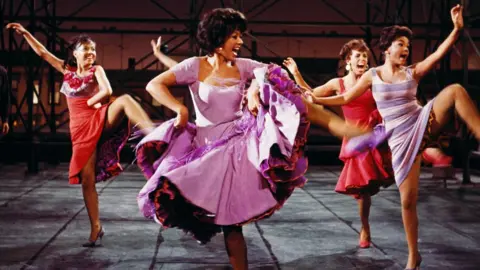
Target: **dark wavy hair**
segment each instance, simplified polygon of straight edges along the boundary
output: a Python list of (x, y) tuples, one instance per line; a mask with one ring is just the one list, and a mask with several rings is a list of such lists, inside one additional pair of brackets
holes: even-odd
[(214, 53), (216, 48), (220, 47), (226, 40), (230, 36), (237, 30), (243, 33), (247, 30), (247, 20), (244, 15), (244, 14), (236, 10), (229, 8), (218, 8), (210, 11), (205, 14), (204, 15), (198, 26), (197, 33), (197, 43), (200, 49), (205, 52), (210, 56)]
[(407, 39), (411, 40), (413, 36), (413, 32), (408, 27), (404, 26), (394, 25), (395, 26), (391, 26), (383, 28), (381, 32), (379, 43), (379, 49), (383, 52), (387, 50), (396, 39), (403, 36), (409, 38)]
[(86, 34), (80, 34), (70, 39), (68, 48), (67, 49), (67, 58), (65, 62), (65, 66), (76, 67), (77, 63), (75, 57), (73, 56), (73, 52), (79, 45), (91, 42), (95, 43), (95, 42), (91, 37)]
[(341, 50), (340, 49), (339, 56), (340, 60), (345, 61), (351, 56), (353, 50), (356, 50), (362, 52), (367, 52), (368, 55), (370, 55), (370, 50), (369, 48), (363, 39), (353, 39), (344, 44)]

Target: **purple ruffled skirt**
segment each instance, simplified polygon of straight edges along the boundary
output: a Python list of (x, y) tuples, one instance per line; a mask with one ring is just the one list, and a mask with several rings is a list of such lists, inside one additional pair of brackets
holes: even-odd
[(305, 174), (308, 163), (303, 151), (310, 123), (306, 120), (306, 110), (301, 97), (301, 92), (282, 69), (275, 65), (271, 65), (263, 72), (265, 80), (261, 84), (260, 96), (264, 106), (255, 117), (245, 109), (239, 118), (229, 123), (223, 123), (217, 139), (206, 144), (201, 144), (204, 137), (211, 137), (211, 133), (216, 131), (206, 127), (198, 127), (189, 123), (185, 129), (174, 129), (174, 119), (164, 123), (143, 139), (137, 147), (137, 162), (148, 180), (138, 196), (139, 207), (145, 217), (154, 219), (165, 227), (177, 227), (191, 234), (200, 242), (208, 242), (210, 238), (220, 231), (222, 225), (241, 225), (271, 216), (276, 210), (280, 209), (296, 187), (302, 187), (306, 182)]

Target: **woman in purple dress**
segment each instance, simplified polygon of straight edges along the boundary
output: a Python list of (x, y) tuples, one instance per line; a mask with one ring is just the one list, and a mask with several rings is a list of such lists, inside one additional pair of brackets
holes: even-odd
[[(198, 241), (205, 243), (223, 229), (227, 251), (234, 269), (246, 269), (248, 265), (245, 241), (242, 232), (242, 225), (268, 217), (281, 207), (296, 187), (302, 187), (306, 181), (307, 160), (303, 152), (310, 121), (327, 128), (335, 134), (355, 136), (365, 131), (347, 125), (339, 117), (305, 101), (302, 96), (302, 92), (294, 82), (289, 79), (286, 71), (275, 65), (268, 65), (244, 58), (236, 58), (243, 43), (242, 34), (246, 29), (246, 20), (243, 14), (232, 9), (215, 9), (205, 15), (199, 25), (197, 37), (200, 48), (207, 52), (207, 56), (190, 58), (172, 67), (149, 82), (146, 90), (159, 102), (177, 113), (177, 118), (164, 123), (141, 141), (137, 147), (138, 164), (148, 179), (138, 197), (139, 207), (146, 217), (154, 219), (164, 227), (177, 227), (192, 234)], [(186, 107), (175, 99), (167, 88), (174, 85), (188, 85), (192, 94), (196, 117), (195, 125), (187, 122), (189, 113)], [(246, 95), (248, 100), (248, 110), (242, 103)], [(247, 83), (256, 78), (247, 90)]]

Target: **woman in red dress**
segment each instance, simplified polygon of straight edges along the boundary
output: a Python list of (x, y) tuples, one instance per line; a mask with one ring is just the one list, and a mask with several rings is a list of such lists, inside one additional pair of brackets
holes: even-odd
[[(391, 154), (387, 144), (385, 143), (372, 150), (360, 153), (350, 153), (345, 150), (346, 140), (344, 137), (339, 158), (344, 162), (344, 167), (341, 173), (336, 186), (335, 191), (339, 193), (350, 195), (357, 199), (359, 207), (359, 212), (362, 225), (360, 236), (359, 244), (361, 248), (369, 248), (371, 239), (370, 238), (369, 215), (371, 203), (371, 196), (375, 195), (379, 191), (380, 187), (387, 187), (393, 183), (393, 172), (391, 162)], [(363, 40), (351, 40), (344, 45), (340, 52), (340, 59), (344, 61), (346, 65), (347, 75), (343, 77), (335, 78), (329, 81), (325, 84), (312, 90), (303, 79), (294, 60), (288, 57), (284, 62), (284, 64), (294, 76), (297, 83), (301, 86), (315, 92), (315, 96), (329, 96), (343, 93), (355, 85), (357, 80), (368, 68), (368, 63), (369, 49)], [(383, 121), (376, 107), (371, 91), (367, 91), (361, 97), (347, 105), (342, 106), (343, 113), (346, 121), (359, 126), (364, 126), (373, 127)]]
[(103, 237), (104, 231), (99, 218), (98, 196), (95, 185), (97, 182), (106, 180), (122, 171), (119, 161), (119, 154), (130, 134), (130, 124), (129, 120), (145, 133), (153, 129), (153, 123), (137, 102), (128, 95), (123, 95), (110, 102), (102, 103), (112, 95), (112, 90), (103, 68), (95, 63), (96, 58), (95, 43), (91, 38), (85, 35), (81, 35), (73, 39), (72, 43), (73, 55), (72, 61), (63, 61), (52, 54), (19, 23), (9, 23), (6, 28), (15, 30), (18, 34), (22, 35), (34, 51), (43, 59), (64, 75), (61, 92), (66, 95), (70, 116), (70, 130), (73, 149), (69, 171), (69, 184), (82, 184), (83, 195), (91, 225), (89, 241), (82, 246), (87, 247), (94, 247), (97, 240)]

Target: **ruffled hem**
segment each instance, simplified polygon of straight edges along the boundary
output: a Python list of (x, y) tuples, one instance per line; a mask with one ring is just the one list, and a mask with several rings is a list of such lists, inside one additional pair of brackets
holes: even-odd
[[(195, 239), (203, 244), (208, 243), (212, 237), (221, 231), (222, 225), (214, 224), (215, 215), (199, 207), (188, 201), (178, 188), (171, 182), (164, 177), (161, 182), (161, 186), (151, 195), (154, 202), (156, 211), (155, 220), (165, 228), (169, 228), (176, 227), (189, 234)], [(240, 223), (232, 224), (228, 226), (242, 226), (271, 216), (283, 206), (279, 203), (274, 207), (262, 213)], [(302, 186), (305, 183), (301, 183), (291, 189), (291, 186), (286, 190), (293, 192), (294, 188)]]
[(356, 197), (360, 196), (364, 194), (373, 196), (378, 192), (380, 187), (387, 187), (394, 183), (394, 175), (391, 163), (391, 154), (385, 146), (380, 149), (376, 149), (353, 158), (346, 159), (344, 167), (341, 173), (336, 186), (335, 191), (339, 193), (353, 195)]
[(381, 180), (375, 180), (373, 179), (369, 180), (367, 185), (360, 186), (354, 185), (349, 185), (341, 187), (342, 188), (335, 189), (335, 192), (351, 196), (356, 199), (360, 199), (365, 196), (373, 196), (377, 194), (380, 190), (381, 187), (386, 188), (393, 184), (395, 182), (392, 177), (391, 179)]
[[(259, 83), (262, 90), (260, 94), (263, 102), (266, 106), (276, 101), (275, 93), (278, 93), (287, 98), (297, 109), (299, 113), (299, 122), (296, 134), (294, 138), (291, 154), (285, 153), (281, 153), (281, 149), (275, 148), (270, 149), (270, 156), (260, 164), (261, 173), (270, 185), (270, 188), (275, 192), (277, 201), (282, 205), (291, 194), (295, 188), (289, 189), (283, 194), (276, 192), (278, 183), (292, 182), (293, 187), (303, 186), (306, 182), (304, 175), (308, 168), (308, 161), (305, 156), (303, 150), (306, 143), (307, 134), (311, 123), (307, 119), (307, 108), (303, 102), (302, 97), (302, 92), (294, 82), (290, 80), (287, 73), (278, 66), (272, 64), (268, 66), (266, 80), (269, 84)], [(274, 116), (277, 114), (274, 107), (269, 107), (269, 113)], [(271, 84), (274, 89), (271, 89)]]
[(336, 192), (351, 195), (358, 199), (363, 195), (368, 195), (372, 196), (379, 192), (380, 187), (387, 187), (394, 183), (394, 175), (391, 163), (391, 153), (387, 145), (382, 145), (382, 147), (363, 153), (355, 157), (344, 159), (345, 164), (338, 181), (335, 190)]
[[(273, 206), (264, 211), (260, 210), (254, 215), (232, 224), (220, 223), (224, 225), (242, 225), (271, 216), (276, 210), (280, 209), (296, 187), (302, 187), (307, 181), (304, 176), (308, 163), (303, 151), (309, 126), (306, 116), (307, 112), (302, 100), (300, 91), (279, 66), (270, 65), (267, 70), (263, 70), (263, 77), (266, 81), (261, 83), (261, 91), (260, 96), (264, 105), (255, 119), (247, 110), (243, 117), (235, 121), (234, 132), (209, 144), (196, 148), (191, 145), (186, 146), (180, 152), (184, 154), (172, 153), (172, 147), (182, 136), (184, 140), (193, 141), (196, 132), (195, 125), (189, 124), (185, 130), (173, 129), (173, 119), (165, 123), (155, 132), (141, 141), (137, 147), (137, 161), (139, 166), (149, 180), (138, 198), (139, 207), (146, 217), (155, 219), (165, 227), (176, 227), (192, 234), (194, 238), (204, 243), (221, 230), (221, 224), (216, 224), (215, 217), (220, 215), (212, 213), (190, 201), (180, 188), (162, 173), (175, 171), (207, 155), (213, 151), (229, 143), (232, 138), (247, 134), (261, 138), (267, 126), (276, 123), (276, 119), (281, 118), (283, 111), (275, 106), (281, 96), (284, 105), (295, 108), (297, 123), (290, 123), (294, 130), (290, 127), (277, 127), (282, 135), (283, 143), (272, 143), (268, 149), (258, 149), (258, 158), (257, 171), (261, 174), (276, 202)], [(163, 171), (159, 177), (154, 173), (158, 170)]]
[(125, 120), (123, 124), (118, 128), (116, 132), (109, 136), (106, 140), (101, 142), (101, 144), (98, 149), (97, 155), (96, 170), (96, 182), (99, 182), (107, 180), (121, 173), (123, 169), (120, 163), (120, 155), (123, 148), (126, 144), (128, 140), (131, 130), (131, 121)]

